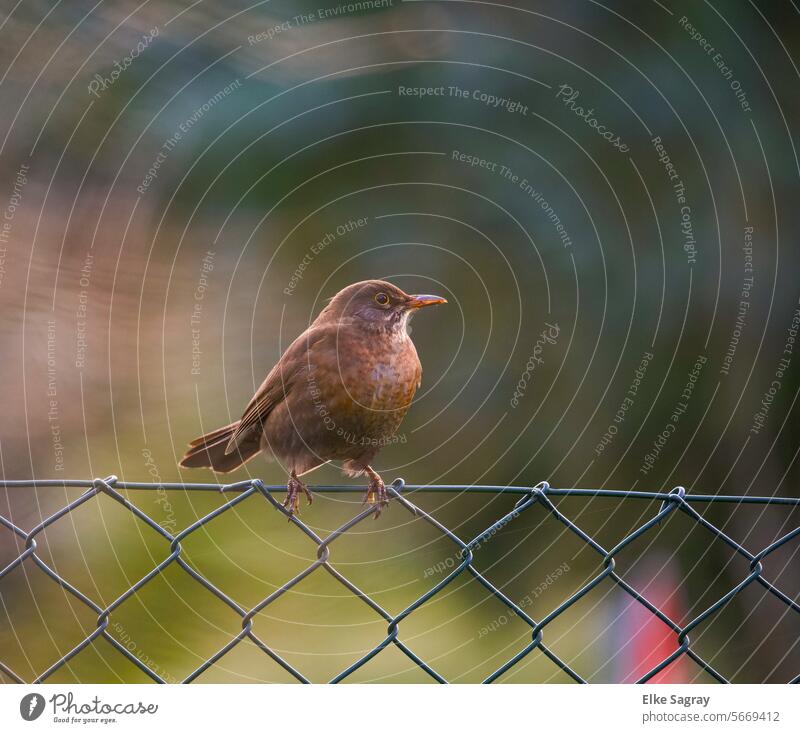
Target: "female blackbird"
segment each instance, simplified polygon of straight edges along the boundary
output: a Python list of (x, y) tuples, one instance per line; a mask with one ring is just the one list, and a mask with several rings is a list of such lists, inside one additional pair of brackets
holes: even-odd
[(179, 465), (186, 467), (209, 467), (224, 474), (237, 468), (263, 451), (276, 457), (290, 472), (284, 505), (292, 515), (298, 511), (301, 491), (311, 504), (312, 494), (298, 477), (330, 461), (342, 461), (345, 474), (370, 476), (365, 502), (378, 503), (377, 516), (389, 500), (384, 482), (369, 465), (382, 446), (390, 441), (408, 409), (421, 379), (421, 363), (406, 328), (411, 315), (419, 308), (447, 302), (442, 297), (430, 295), (410, 295), (382, 280), (369, 280), (349, 285), (336, 295), (307, 330), (293, 342), (267, 376), (238, 421), (193, 440)]

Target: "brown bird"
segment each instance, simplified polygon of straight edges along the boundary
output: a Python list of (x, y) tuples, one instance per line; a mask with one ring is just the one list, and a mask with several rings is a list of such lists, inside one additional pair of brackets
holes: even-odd
[(330, 461), (342, 461), (344, 473), (355, 477), (365, 473), (370, 477), (365, 502), (377, 503), (376, 519), (389, 500), (382, 478), (369, 466), (381, 448), (391, 440), (411, 403), (421, 379), (421, 364), (407, 328), (411, 315), (421, 307), (447, 302), (443, 297), (431, 295), (409, 295), (387, 281), (369, 280), (350, 285), (335, 295), (311, 325), (287, 349), (259, 387), (240, 420), (193, 440), (179, 465), (190, 468), (207, 467), (222, 473), (234, 470), (263, 451), (277, 458), (289, 472), (285, 506), (291, 514), (298, 512), (301, 491), (311, 504), (312, 494), (299, 477)]

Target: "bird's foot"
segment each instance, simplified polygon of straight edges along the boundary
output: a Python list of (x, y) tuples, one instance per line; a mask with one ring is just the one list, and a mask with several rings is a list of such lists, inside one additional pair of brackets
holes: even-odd
[(366, 504), (373, 504), (377, 505), (377, 509), (375, 513), (375, 520), (379, 517), (383, 509), (388, 505), (389, 497), (385, 484), (378, 474), (373, 474), (370, 479), (363, 503)]
[(287, 483), (287, 492), (286, 497), (283, 503), (283, 507), (286, 508), (291, 516), (299, 514), (300, 500), (300, 493), (304, 494), (310, 506), (313, 501), (313, 496), (307, 485), (300, 481), (297, 477), (293, 475), (289, 479)]

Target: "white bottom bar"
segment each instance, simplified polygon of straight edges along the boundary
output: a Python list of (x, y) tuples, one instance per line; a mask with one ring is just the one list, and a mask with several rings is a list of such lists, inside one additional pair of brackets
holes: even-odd
[[(548, 732), (573, 731), (696, 730), (714, 731), (735, 730), (767, 731), (798, 730), (799, 688), (774, 685), (648, 685), (644, 686), (512, 685), (479, 686), (397, 685), (288, 686), (276, 685), (199, 685), (187, 686), (117, 685), (33, 686), (0, 685), (0, 729), (4, 731), (39, 731), (84, 728), (121, 730), (204, 730), (230, 731), (233, 725), (244, 731), (337, 731), (381, 733), (396, 731), (448, 731), (458, 727), (502, 733), (523, 730)], [(36, 718), (30, 721), (23, 718), (22, 709)], [(30, 694), (37, 693), (42, 697), (31, 701)]]

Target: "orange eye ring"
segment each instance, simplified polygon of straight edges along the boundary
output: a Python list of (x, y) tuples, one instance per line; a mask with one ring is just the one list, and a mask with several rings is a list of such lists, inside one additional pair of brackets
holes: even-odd
[(390, 300), (388, 295), (384, 292), (378, 292), (374, 297), (375, 302), (381, 306), (387, 306)]

